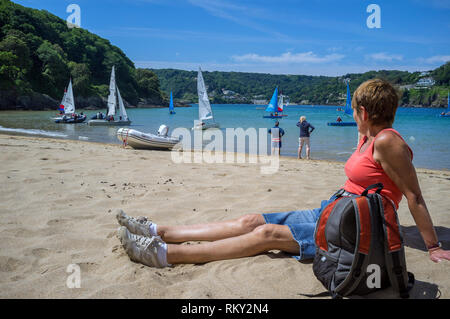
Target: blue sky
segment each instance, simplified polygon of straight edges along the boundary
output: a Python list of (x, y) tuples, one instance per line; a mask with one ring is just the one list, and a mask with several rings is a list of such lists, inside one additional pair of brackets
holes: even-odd
[[(124, 51), (137, 67), (168, 68), (195, 70), (200, 66), (203, 70), (216, 71), (259, 72), (277, 74), (338, 75), (384, 69), (393, 69), (413, 71), (434, 69), (450, 59), (450, 0), (280, 0), (276, 1), (260, 0), (85, 0), (14, 0), (18, 4), (39, 9), (45, 9), (65, 20), (69, 15), (66, 11), (68, 4), (77, 3), (81, 9), (81, 27), (109, 40)], [(381, 10), (381, 28), (368, 28), (366, 21), (370, 14), (366, 10), (370, 4), (378, 4)]]

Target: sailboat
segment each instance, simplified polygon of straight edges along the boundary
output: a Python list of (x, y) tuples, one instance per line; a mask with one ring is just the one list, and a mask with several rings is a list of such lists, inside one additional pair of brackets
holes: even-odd
[(75, 105), (73, 93), (72, 83), (70, 78), (68, 87), (64, 94), (63, 99), (59, 107), (60, 112), (65, 112), (61, 117), (53, 118), (55, 123), (59, 123), (72, 124), (84, 122), (86, 119), (86, 115), (79, 115), (75, 113)]
[(174, 106), (173, 99), (172, 90), (170, 93), (170, 99), (169, 110), (170, 114), (176, 114), (175, 110), (174, 112)]
[(266, 115), (262, 117), (265, 118), (272, 118), (272, 119), (285, 117), (288, 115), (282, 115), (283, 109), (284, 108), (283, 104), (283, 100), (284, 96), (280, 94), (280, 98), (279, 100), (278, 93), (278, 87), (276, 87), (273, 94), (271, 99), (266, 109), (265, 110), (266, 112), (270, 112), (270, 115)]
[[(199, 129), (200, 130), (204, 130), (210, 128), (218, 128), (220, 127), (219, 123), (215, 123), (211, 107), (207, 93), (206, 88), (202, 74), (201, 68), (199, 68), (197, 80), (197, 87), (199, 102), (199, 123), (195, 124), (193, 130)], [(213, 120), (210, 122), (203, 122), (208, 120)]]
[[(108, 101), (108, 111), (106, 119), (91, 119), (88, 123), (89, 125), (100, 126), (105, 126), (130, 125), (131, 123), (126, 112), (124, 104), (118, 87), (116, 83), (115, 76), (115, 68), (113, 65), (112, 69), (110, 83)], [(117, 107), (119, 110), (119, 119), (114, 119), (115, 114), (116, 116), (116, 111)]]
[(450, 117), (450, 94), (448, 91), (448, 96), (447, 100), (448, 104), (446, 111), (441, 113), (439, 116), (440, 117)]
[[(346, 105), (344, 110), (344, 114), (353, 118), (353, 111), (351, 105), (351, 97), (349, 85), (349, 80), (346, 81), (347, 87), (347, 96)], [(330, 122), (326, 124), (329, 126), (357, 126), (356, 122), (352, 121), (341, 121)]]

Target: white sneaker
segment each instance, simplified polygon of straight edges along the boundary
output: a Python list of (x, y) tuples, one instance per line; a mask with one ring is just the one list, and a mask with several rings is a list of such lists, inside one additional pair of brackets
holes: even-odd
[(117, 235), (119, 237), (120, 241), (129, 257), (132, 261), (141, 263), (148, 266), (153, 267), (162, 268), (168, 266), (161, 263), (158, 259), (158, 251), (165, 248), (164, 246), (166, 245), (159, 236), (155, 236), (150, 238), (134, 234), (129, 231), (125, 226), (121, 226), (118, 230)]
[(150, 232), (150, 227), (153, 223), (145, 217), (140, 217), (136, 218), (128, 216), (123, 210), (119, 209), (116, 214), (116, 218), (121, 226), (125, 226), (129, 231), (135, 234), (147, 237), (152, 237), (152, 234)]

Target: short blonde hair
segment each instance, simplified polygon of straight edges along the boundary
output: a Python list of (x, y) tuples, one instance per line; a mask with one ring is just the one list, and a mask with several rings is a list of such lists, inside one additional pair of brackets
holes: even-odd
[(363, 106), (369, 114), (369, 119), (372, 124), (381, 125), (385, 124), (392, 125), (394, 120), (399, 101), (398, 93), (390, 83), (384, 80), (378, 79), (373, 79), (365, 82), (360, 85), (355, 92), (352, 101), (352, 108), (355, 109), (358, 114), (360, 113), (360, 106)]
[(302, 122), (306, 120), (306, 117), (305, 116), (301, 116), (300, 118), (300, 122)]

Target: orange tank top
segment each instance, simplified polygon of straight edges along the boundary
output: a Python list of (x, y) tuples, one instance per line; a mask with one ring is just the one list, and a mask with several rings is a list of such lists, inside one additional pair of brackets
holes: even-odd
[[(382, 183), (384, 187), (381, 193), (390, 199), (395, 203), (397, 210), (402, 197), (402, 193), (395, 184), (384, 171), (380, 164), (379, 164), (373, 159), (374, 143), (378, 135), (382, 132), (388, 130), (393, 132), (403, 139), (397, 131), (391, 128), (380, 131), (364, 152), (360, 152), (361, 147), (367, 139), (367, 136), (361, 139), (356, 150), (348, 160), (345, 166), (345, 172), (348, 179), (345, 184), (344, 189), (348, 192), (357, 194), (361, 194), (368, 186), (378, 183)], [(412, 158), (413, 154), (412, 150), (408, 146)], [(370, 191), (374, 192), (375, 190)]]

